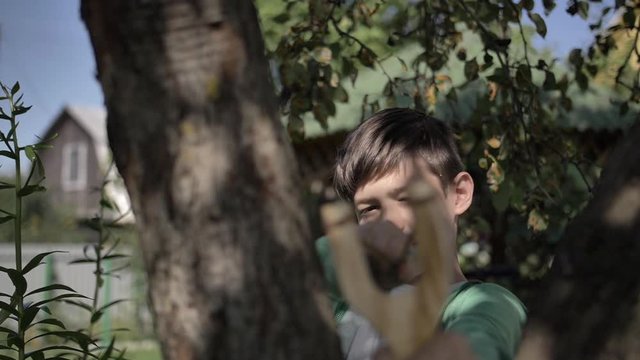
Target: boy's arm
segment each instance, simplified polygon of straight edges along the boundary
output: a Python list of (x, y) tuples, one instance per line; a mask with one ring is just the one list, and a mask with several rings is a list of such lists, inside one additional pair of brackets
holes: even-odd
[[(509, 291), (495, 284), (481, 283), (466, 283), (457, 291), (452, 294), (444, 310), (442, 322), (443, 331), (435, 335), (412, 356), (410, 360), (507, 360), (514, 359), (520, 340), (522, 327), (526, 319), (525, 309), (521, 302)], [(376, 353), (375, 360), (389, 360), (394, 358), (388, 349), (384, 348)]]
[(494, 284), (484, 283), (475, 283), (454, 294), (444, 310), (442, 321), (443, 331), (462, 335), (469, 343), (478, 360), (493, 360), (514, 359), (521, 338), (522, 328), (526, 320), (526, 310), (518, 298), (506, 289)]

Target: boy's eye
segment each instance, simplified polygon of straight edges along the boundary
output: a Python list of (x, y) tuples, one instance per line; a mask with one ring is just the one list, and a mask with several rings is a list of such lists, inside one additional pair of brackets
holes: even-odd
[(378, 209), (378, 206), (372, 205), (373, 206), (368, 206), (359, 210), (358, 211), (360, 216), (364, 216)]

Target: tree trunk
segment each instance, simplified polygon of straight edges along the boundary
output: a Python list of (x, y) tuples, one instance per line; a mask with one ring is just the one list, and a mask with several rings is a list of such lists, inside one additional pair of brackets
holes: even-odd
[(640, 327), (640, 310), (639, 306), (640, 280), (637, 267), (640, 262), (640, 152), (637, 147), (640, 142), (640, 121), (631, 130), (610, 157), (604, 170), (591, 202), (567, 229), (565, 236), (560, 244), (551, 270), (542, 289), (537, 292), (541, 301), (531, 310), (536, 316), (530, 320), (529, 333), (521, 349), (522, 359), (636, 359), (640, 353), (640, 342), (638, 338)]
[(172, 1), (82, 0), (82, 15), (90, 33), (108, 111), (108, 135), (117, 166), (128, 188), (140, 234), (157, 333), (166, 359), (340, 359), (339, 347), (308, 230), (307, 220), (301, 205), (299, 184), (292, 152), (279, 121), (255, 10), (250, 0), (176, 0)]

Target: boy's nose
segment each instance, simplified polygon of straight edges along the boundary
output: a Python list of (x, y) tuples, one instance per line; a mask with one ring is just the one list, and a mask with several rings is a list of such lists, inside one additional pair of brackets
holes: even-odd
[(383, 220), (387, 221), (391, 223), (403, 232), (404, 234), (409, 235), (413, 232), (414, 226), (414, 217), (413, 212), (410, 208), (406, 208), (398, 207), (400, 208), (390, 209), (384, 212)]

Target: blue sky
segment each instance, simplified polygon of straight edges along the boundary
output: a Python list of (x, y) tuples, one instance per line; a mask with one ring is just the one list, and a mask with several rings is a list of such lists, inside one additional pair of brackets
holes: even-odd
[(101, 91), (95, 77), (95, 64), (87, 32), (79, 16), (79, 0), (52, 1), (48, 0), (0, 0), (0, 81), (11, 86), (15, 81), (19, 81), (24, 92), (25, 105), (33, 105), (33, 109), (23, 116), (18, 130), (23, 142), (31, 142), (35, 140), (35, 135), (41, 135), (65, 104), (79, 104), (100, 106), (103, 102)]
[[(102, 106), (103, 100), (101, 90), (95, 78), (95, 63), (88, 35), (79, 13), (79, 0), (0, 0), (0, 82), (10, 85), (19, 80), (25, 95), (25, 103), (34, 107), (22, 119), (19, 134), (24, 142), (35, 142), (35, 136), (43, 133), (54, 118), (66, 104)], [(547, 19), (548, 34), (546, 39), (536, 41), (536, 45), (550, 48), (559, 56), (565, 56), (573, 47), (586, 47), (593, 35), (589, 32), (588, 24), (577, 17), (571, 17), (565, 13), (566, 1), (558, 1), (558, 6)]]

